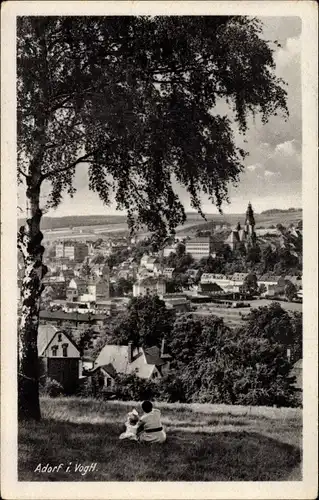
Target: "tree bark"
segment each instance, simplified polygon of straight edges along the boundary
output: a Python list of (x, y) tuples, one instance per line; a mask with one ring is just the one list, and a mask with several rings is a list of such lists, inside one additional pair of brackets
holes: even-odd
[(44, 248), (41, 244), (43, 236), (40, 230), (40, 224), (42, 213), (39, 206), (41, 178), (39, 174), (39, 169), (33, 169), (33, 175), (27, 177), (27, 197), (30, 203), (31, 211), (30, 218), (26, 219), (26, 224), (20, 228), (18, 235), (18, 247), (23, 255), (25, 272), (22, 285), (22, 309), (19, 327), (18, 386), (18, 419), (32, 419), (39, 420), (41, 416), (39, 400), (39, 371), (37, 341), (40, 305), (40, 298), (43, 288), (42, 279), (47, 270), (42, 261)]

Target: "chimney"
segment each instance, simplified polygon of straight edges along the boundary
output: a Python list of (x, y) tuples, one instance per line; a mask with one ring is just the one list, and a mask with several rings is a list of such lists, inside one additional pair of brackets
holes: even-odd
[(287, 359), (290, 364), (291, 361), (291, 350), (289, 347), (287, 350)]
[(133, 359), (133, 346), (132, 342), (129, 342), (128, 345), (128, 362), (131, 363), (132, 363)]
[(167, 348), (166, 340), (164, 338), (162, 341), (161, 347), (160, 358), (167, 361), (172, 359), (172, 356), (168, 353)]

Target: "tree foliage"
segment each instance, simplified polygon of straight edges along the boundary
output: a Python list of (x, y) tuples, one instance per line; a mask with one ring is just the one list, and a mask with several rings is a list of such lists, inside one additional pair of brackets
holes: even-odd
[(123, 296), (131, 293), (133, 289), (133, 280), (131, 279), (127, 279), (120, 277), (116, 283), (112, 284), (112, 288), (110, 288), (110, 291), (112, 291), (111, 295), (115, 297), (123, 297)]
[[(302, 316), (298, 314), (289, 315), (278, 303), (268, 307), (252, 310), (244, 327), (235, 331), (230, 330), (223, 322), (221, 318), (210, 317), (205, 319), (190, 315), (179, 317), (175, 322), (169, 345), (173, 358), (172, 365), (177, 381), (175, 385), (168, 375), (164, 378), (162, 391), (166, 393), (167, 398), (174, 397), (175, 401), (225, 403), (232, 404), (294, 406), (299, 405), (294, 384), (294, 379), (291, 375), (292, 364), (300, 358), (302, 351)], [(287, 359), (287, 347), (291, 349), (292, 359)], [(171, 389), (173, 396), (169, 396)]]
[(249, 273), (245, 278), (243, 284), (243, 291), (248, 294), (253, 295), (257, 293), (258, 289), (257, 277), (256, 274), (252, 273)]
[(96, 255), (92, 258), (91, 263), (94, 264), (103, 264), (105, 261), (105, 257), (100, 253)]
[(36, 160), (41, 164), (39, 181), (50, 181), (53, 189), (47, 205), (56, 207), (62, 199), (63, 192), (75, 193), (72, 182), (77, 164), (86, 161), (89, 166), (90, 187), (97, 192), (105, 203), (109, 203), (112, 188), (119, 208), (127, 210), (129, 223), (144, 224), (163, 235), (166, 231), (185, 220), (184, 210), (172, 188), (170, 173), (187, 188), (193, 207), (200, 209), (199, 191), (204, 191), (219, 208), (227, 196), (227, 182), (238, 180), (245, 152), (235, 147), (230, 118), (210, 113), (218, 99), (225, 99), (234, 107), (235, 119), (242, 130), (246, 130), (248, 113), (260, 112), (264, 122), (279, 109), (286, 111), (286, 94), (281, 81), (274, 74), (273, 48), (260, 37), (262, 27), (259, 21), (242, 17), (107, 17), (19, 17), (17, 30), (18, 122), (18, 153), (19, 171), (29, 175)]
[(300, 359), (302, 355), (302, 313), (296, 312), (290, 313), (282, 308), (279, 303), (274, 302), (269, 306), (265, 306), (254, 309), (247, 315), (244, 328), (240, 330), (240, 335), (246, 338), (253, 338), (266, 339), (271, 343), (276, 343), (284, 346), (286, 348), (292, 348), (294, 352), (293, 361)]
[(134, 374), (118, 374), (116, 377), (114, 391), (116, 398), (121, 400), (136, 401), (151, 400), (158, 395), (158, 387), (156, 383), (146, 379), (143, 379)]
[[(29, 210), (26, 221), (18, 232), (18, 244), (23, 256), (26, 271), (22, 286), (22, 306), (19, 341), (19, 417), (40, 419), (40, 411), (38, 394), (37, 337), (42, 280), (47, 270), (44, 264), (41, 225), (43, 209), (57, 207), (66, 193), (73, 195), (75, 191), (73, 181), (77, 167), (84, 163), (88, 166), (89, 188), (97, 193), (106, 206), (113, 197), (118, 209), (126, 210), (130, 229), (147, 226), (159, 241), (185, 221), (186, 215), (182, 204), (173, 188), (172, 178), (185, 187), (189, 194), (191, 206), (201, 213), (200, 196), (202, 192), (220, 209), (227, 196), (229, 182), (236, 183), (243, 168), (244, 151), (235, 144), (232, 122), (236, 122), (243, 133), (247, 128), (247, 117), (253, 113), (260, 113), (263, 122), (278, 111), (286, 112), (286, 93), (282, 81), (275, 76), (274, 48), (261, 37), (262, 26), (259, 21), (241, 16), (164, 16), (160, 17), (134, 16), (93, 17), (65, 16), (22, 16), (17, 18), (17, 157), (19, 181), (24, 182)], [(226, 100), (234, 112), (234, 118), (213, 112), (218, 99)], [(51, 189), (45, 208), (40, 202), (44, 184)]]
[(127, 312), (120, 320), (114, 329), (112, 335), (112, 341), (118, 344), (126, 344), (131, 341), (134, 346), (150, 347), (155, 345), (160, 346), (163, 338), (169, 338), (171, 332), (174, 317), (172, 311), (167, 310), (164, 302), (155, 296), (134, 297), (128, 306)]
[(287, 283), (285, 287), (285, 294), (288, 300), (291, 301), (296, 297), (297, 289), (296, 287), (291, 281), (287, 280)]

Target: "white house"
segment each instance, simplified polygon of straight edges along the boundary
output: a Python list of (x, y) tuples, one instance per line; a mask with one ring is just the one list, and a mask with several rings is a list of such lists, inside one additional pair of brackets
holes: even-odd
[(155, 294), (153, 295), (161, 295), (166, 293), (166, 283), (164, 279), (160, 277), (158, 278), (152, 277), (148, 277), (141, 280), (139, 280), (133, 284), (133, 297)]
[(44, 325), (40, 324), (38, 330), (38, 337), (37, 342), (40, 370), (40, 381), (47, 377), (55, 380), (62, 385), (66, 393), (70, 394), (75, 392), (82, 370), (80, 352), (74, 341), (64, 332), (52, 325), (46, 324)]
[(114, 387), (117, 374), (135, 374), (140, 378), (150, 380), (160, 379), (169, 369), (171, 356), (165, 352), (165, 344), (163, 341), (161, 350), (157, 345), (149, 348), (133, 348), (132, 342), (125, 346), (121, 345), (105, 345), (99, 354), (94, 364), (94, 369), (85, 372), (86, 375), (98, 378), (100, 386), (110, 390)]
[(162, 273), (165, 278), (172, 279), (174, 275), (175, 271), (175, 268), (164, 268)]

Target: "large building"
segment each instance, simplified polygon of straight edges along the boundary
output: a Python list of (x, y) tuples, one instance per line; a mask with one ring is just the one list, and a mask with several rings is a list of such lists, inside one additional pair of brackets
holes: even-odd
[(63, 259), (63, 258), (80, 263), (84, 261), (84, 260), (88, 255), (88, 248), (87, 244), (79, 242), (66, 244), (62, 243), (58, 243), (55, 248), (56, 256), (57, 259)]
[(39, 314), (40, 325), (52, 325), (64, 330), (65, 329), (69, 329), (79, 331), (87, 330), (89, 328), (95, 331), (101, 331), (104, 327), (107, 317), (105, 314), (93, 313), (67, 312), (62, 311), (58, 310), (58, 311), (41, 310)]
[(199, 237), (191, 239), (187, 241), (186, 242), (186, 246), (185, 250), (187, 254), (188, 253), (191, 254), (194, 259), (199, 260), (203, 258), (206, 258), (210, 256), (212, 251), (212, 244), (211, 237), (207, 236), (209, 237)]

